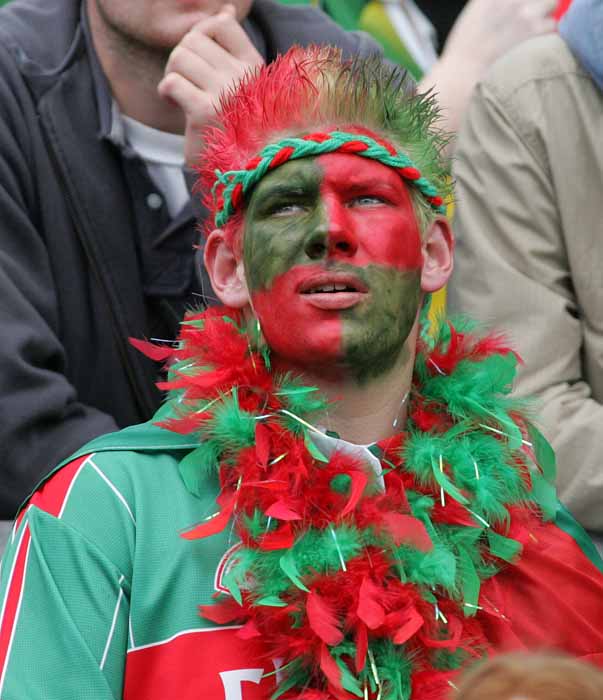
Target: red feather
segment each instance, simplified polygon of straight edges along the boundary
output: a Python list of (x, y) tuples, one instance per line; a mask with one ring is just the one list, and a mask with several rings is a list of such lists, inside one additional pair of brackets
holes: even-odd
[(286, 481), (282, 480), (271, 480), (269, 481), (252, 481), (246, 482), (241, 485), (241, 488), (258, 488), (263, 489), (269, 491), (284, 491), (288, 490), (288, 485)]
[(210, 414), (206, 413), (194, 413), (194, 414), (182, 416), (177, 418), (170, 418), (164, 421), (158, 422), (155, 424), (163, 428), (179, 434), (186, 435), (198, 430), (202, 422), (208, 418)]
[(147, 357), (155, 361), (164, 361), (166, 360), (175, 354), (175, 348), (171, 347), (162, 347), (149, 342), (130, 337), (129, 340), (130, 344), (142, 353)]
[(382, 520), (385, 528), (392, 537), (396, 546), (403, 544), (408, 544), (415, 547), (421, 551), (429, 551), (433, 548), (433, 544), (423, 523), (416, 518), (412, 516), (394, 512), (383, 513)]
[(201, 616), (209, 620), (218, 624), (225, 624), (241, 618), (245, 613), (244, 609), (231, 597), (218, 603), (210, 605), (198, 605)]
[(261, 636), (261, 632), (257, 628), (252, 618), (237, 632), (237, 636), (241, 639), (246, 640)]
[(259, 463), (261, 467), (265, 469), (270, 455), (270, 432), (267, 427), (258, 421), (255, 431), (255, 446), (258, 463)]
[(289, 523), (286, 523), (273, 532), (267, 533), (260, 538), (259, 543), (259, 549), (266, 551), (271, 551), (283, 549), (287, 549), (293, 546), (294, 542), (294, 536)]
[(320, 663), (320, 667), (329, 681), (336, 689), (340, 690), (342, 689), (341, 680), (341, 671), (330, 653), (326, 644), (323, 644), (321, 648)]
[(367, 577), (364, 577), (360, 586), (359, 592), (357, 612), (359, 618), (366, 624), (369, 629), (376, 629), (383, 624), (385, 617), (385, 612), (383, 608), (379, 603), (377, 599), (382, 591)]
[(361, 497), (368, 482), (368, 477), (364, 472), (358, 471), (353, 471), (348, 474), (350, 476), (351, 480), (350, 496), (346, 505), (342, 511), (341, 515), (344, 516), (353, 511)]
[(310, 626), (317, 636), (327, 644), (333, 646), (339, 644), (343, 638), (343, 634), (338, 626), (338, 621), (336, 616), (325, 601), (314, 590), (307, 595), (306, 610)]
[(181, 533), (181, 537), (188, 540), (204, 538), (218, 533), (223, 531), (229, 521), (234, 508), (235, 496), (233, 493), (222, 507), (221, 511), (212, 517), (207, 521), (196, 526), (187, 532)]
[(437, 639), (428, 637), (427, 634), (422, 634), (421, 637), (425, 646), (432, 648), (449, 648), (453, 650), (457, 649), (459, 646), (463, 629), (462, 622), (455, 615), (448, 615), (448, 622), (446, 630), (449, 636), (444, 638), (439, 638)]
[(394, 644), (402, 644), (406, 642), (423, 626), (424, 622), (423, 618), (413, 605), (411, 606), (408, 612), (409, 614), (408, 618), (395, 633), (393, 640)]
[(209, 372), (204, 372), (193, 375), (187, 375), (186, 379), (189, 384), (195, 387), (203, 389), (215, 389), (216, 387), (232, 381), (233, 371), (230, 367), (226, 367), (226, 368)]
[(365, 666), (366, 662), (366, 657), (368, 650), (368, 634), (367, 627), (361, 623), (357, 625), (356, 638), (355, 668), (357, 673), (361, 672)]
[(295, 511), (288, 506), (284, 500), (279, 500), (272, 504), (265, 512), (266, 516), (275, 518), (284, 521), (301, 520), (301, 516)]

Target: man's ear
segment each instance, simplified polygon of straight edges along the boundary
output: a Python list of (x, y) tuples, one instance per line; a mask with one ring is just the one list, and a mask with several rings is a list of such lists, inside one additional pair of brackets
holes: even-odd
[(223, 304), (232, 308), (243, 308), (251, 302), (246, 282), (242, 257), (236, 255), (232, 247), (221, 229), (216, 229), (208, 237), (205, 245), (204, 262), (211, 281), (212, 286), (216, 295)]
[(435, 292), (445, 285), (452, 273), (453, 267), (453, 260), (454, 238), (448, 220), (443, 217), (437, 217), (430, 225), (424, 236), (422, 245), (423, 253), (423, 263), (421, 279), (421, 289), (425, 292)]

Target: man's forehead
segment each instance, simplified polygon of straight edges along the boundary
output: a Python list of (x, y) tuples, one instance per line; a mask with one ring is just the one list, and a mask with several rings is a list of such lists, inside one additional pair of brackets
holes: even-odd
[(252, 197), (262, 197), (270, 195), (274, 192), (283, 193), (299, 190), (314, 190), (324, 182), (345, 186), (350, 190), (379, 185), (397, 189), (406, 187), (401, 178), (393, 169), (375, 161), (357, 155), (338, 153), (330, 153), (322, 155), (294, 160), (284, 164), (266, 175), (256, 186)]
[(321, 181), (324, 175), (324, 171), (316, 157), (309, 157), (291, 161), (282, 165), (264, 176), (255, 187), (251, 198), (265, 196), (274, 190), (285, 191), (288, 189), (311, 188), (316, 188), (317, 184)]

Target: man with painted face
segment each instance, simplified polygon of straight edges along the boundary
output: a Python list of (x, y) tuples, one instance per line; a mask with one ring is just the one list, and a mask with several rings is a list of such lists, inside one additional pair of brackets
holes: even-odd
[(250, 76), (224, 98), (216, 124), (206, 131), (200, 185), (211, 215), (205, 255), (214, 290), (225, 306), (186, 316), (177, 348), (132, 341), (153, 358), (168, 363), (170, 399), (151, 422), (94, 440), (53, 472), (20, 513), (1, 569), (0, 697), (15, 700), (90, 698), (249, 700), (271, 697), (334, 700), (357, 697), (408, 700), (445, 699), (460, 667), (502, 649), (558, 648), (593, 661), (602, 661), (603, 567), (586, 536), (558, 504), (551, 486), (555, 460), (543, 437), (508, 396), (517, 358), (498, 337), (480, 338), (447, 322), (433, 330), (421, 319), (426, 297), (446, 282), (451, 270), (452, 237), (441, 213), (448, 179), (440, 153), (445, 138), (434, 126), (436, 111), (430, 97), (406, 95), (398, 75), (375, 60), (345, 61), (336, 49), (296, 49)]

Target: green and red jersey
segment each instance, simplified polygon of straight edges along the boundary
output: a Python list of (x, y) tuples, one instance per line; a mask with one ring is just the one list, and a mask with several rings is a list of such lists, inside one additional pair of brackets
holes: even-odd
[[(210, 605), (216, 593), (226, 591), (220, 581), (237, 546), (231, 527), (212, 537), (192, 541), (181, 538), (180, 533), (216, 511), (217, 482), (209, 481), (200, 498), (188, 492), (180, 476), (179, 463), (197, 444), (149, 423), (95, 440), (45, 481), (19, 514), (2, 564), (0, 594), (0, 699), (5, 700), (116, 700), (183, 700), (202, 697), (208, 700), (254, 700), (271, 696), (278, 659), (269, 667), (260, 661), (252, 640), (241, 640), (236, 625), (217, 626), (198, 615), (198, 605)], [(521, 559), (481, 586), (479, 619), (496, 650), (546, 648), (560, 649), (603, 665), (603, 566), (582, 530), (560, 508), (556, 523), (544, 524), (524, 549)]]

